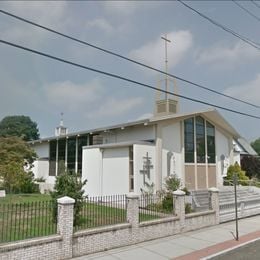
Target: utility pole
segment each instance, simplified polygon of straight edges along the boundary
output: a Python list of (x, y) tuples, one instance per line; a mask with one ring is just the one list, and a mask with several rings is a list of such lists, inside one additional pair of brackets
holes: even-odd
[(239, 240), (238, 227), (238, 217), (237, 202), (237, 183), (238, 177), (237, 173), (234, 173), (233, 178), (235, 197), (235, 213), (236, 229), (236, 235), (235, 239), (238, 241)]
[(165, 98), (167, 101), (168, 97), (168, 93), (166, 92), (170, 91), (168, 89), (168, 74), (167, 76), (168, 72), (168, 60), (167, 47), (167, 43), (168, 43), (172, 42), (168, 39), (167, 38), (167, 34), (165, 34), (165, 37), (161, 37), (161, 40), (162, 38), (165, 42), (165, 73), (166, 71), (165, 80), (165, 91), (166, 89)]

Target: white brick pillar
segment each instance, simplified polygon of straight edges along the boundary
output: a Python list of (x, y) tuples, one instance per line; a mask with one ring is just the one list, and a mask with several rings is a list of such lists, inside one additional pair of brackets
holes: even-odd
[(58, 221), (57, 226), (58, 232), (62, 237), (62, 249), (63, 255), (62, 259), (67, 259), (72, 258), (72, 246), (73, 226), (73, 211), (75, 200), (72, 198), (66, 196), (61, 198), (57, 199), (58, 205)]
[(132, 226), (132, 228), (138, 228), (139, 226), (139, 196), (135, 194), (128, 194), (126, 198), (127, 198), (127, 220)]
[(181, 190), (177, 190), (173, 192), (173, 201), (174, 211), (177, 216), (180, 220), (180, 226), (182, 229), (185, 225), (185, 192)]
[(219, 190), (217, 188), (213, 187), (211, 188), (209, 188), (209, 208), (215, 211), (215, 221), (216, 223), (214, 224), (219, 224)]

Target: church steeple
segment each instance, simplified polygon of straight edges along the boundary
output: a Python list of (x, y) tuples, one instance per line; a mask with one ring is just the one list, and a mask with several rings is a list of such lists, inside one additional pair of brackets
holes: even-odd
[(177, 113), (178, 111), (178, 98), (166, 92), (168, 92), (172, 91), (171, 88), (171, 83), (173, 87), (173, 92), (177, 94), (177, 89), (176, 80), (173, 78), (169, 78), (168, 73), (168, 53), (167, 44), (172, 42), (167, 38), (167, 34), (164, 36), (160, 38), (165, 41), (165, 79), (161, 80), (159, 80), (157, 88), (162, 89), (161, 83), (164, 82), (165, 84), (165, 89), (166, 93), (163, 93), (161, 91), (157, 91), (154, 115), (157, 116), (162, 116)]
[(63, 117), (64, 113), (62, 111), (61, 114), (60, 124), (57, 128), (56, 126), (55, 132), (55, 136), (64, 136), (68, 134), (68, 128), (64, 127)]

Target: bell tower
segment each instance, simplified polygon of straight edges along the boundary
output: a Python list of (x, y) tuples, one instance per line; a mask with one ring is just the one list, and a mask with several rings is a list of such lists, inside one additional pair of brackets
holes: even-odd
[(167, 44), (172, 42), (167, 38), (167, 34), (163, 37), (160, 38), (165, 41), (165, 77), (164, 79), (160, 79), (158, 82), (157, 88), (162, 89), (164, 88), (166, 92), (164, 93), (160, 91), (157, 91), (156, 96), (155, 107), (154, 116), (164, 116), (166, 115), (178, 113), (178, 98), (170, 94), (169, 92), (173, 92), (177, 94), (178, 90), (177, 91), (177, 86), (175, 78), (169, 78), (168, 73), (168, 61)]
[(68, 128), (64, 126), (63, 120), (63, 116), (64, 114), (62, 111), (61, 116), (60, 124), (57, 128), (56, 126), (55, 132), (55, 136), (64, 136), (68, 134)]

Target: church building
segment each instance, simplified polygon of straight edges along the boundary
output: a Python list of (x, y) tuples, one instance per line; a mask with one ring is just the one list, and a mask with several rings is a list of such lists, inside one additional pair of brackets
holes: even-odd
[[(42, 178), (46, 181), (40, 185), (42, 190), (52, 189), (55, 182), (55, 178), (65, 166), (68, 170), (79, 173), (82, 179), (87, 179), (85, 190), (87, 194), (95, 196), (130, 193), (128, 192), (140, 193), (144, 191), (157, 191), (164, 188), (165, 177), (175, 174), (181, 179), (182, 185), (186, 186), (189, 190), (206, 189), (210, 187), (220, 187), (223, 182), (223, 177), (226, 176), (228, 166), (240, 161), (240, 154), (241, 150), (245, 152), (239, 141), (240, 135), (221, 115), (217, 110), (213, 109), (188, 113), (177, 113), (177, 100), (167, 99), (157, 101), (154, 116), (147, 119), (106, 127), (73, 133), (68, 133), (62, 122), (56, 130), (55, 136), (30, 142), (37, 153), (39, 158), (35, 161), (33, 170), (36, 178)], [(240, 149), (235, 149), (238, 145)]]
[(177, 88), (174, 80), (169, 80), (167, 72), (167, 42), (171, 42), (166, 37), (162, 37), (165, 42), (165, 67), (166, 75), (164, 80), (166, 93), (158, 92), (153, 117), (147, 119), (73, 133), (68, 133), (62, 122), (56, 130), (55, 136), (30, 142), (40, 158), (35, 162), (33, 170), (36, 178), (42, 177), (46, 182), (40, 184), (42, 190), (52, 189), (55, 182), (55, 177), (65, 168), (80, 175), (83, 180), (87, 179), (85, 190), (86, 194), (93, 196), (100, 196), (118, 194), (125, 194), (131, 192), (139, 194), (144, 191), (156, 192), (164, 188), (165, 178), (171, 175), (177, 175), (181, 180), (182, 186), (192, 190), (206, 189), (212, 187), (219, 187), (223, 185), (223, 179), (226, 175), (228, 166), (240, 161), (240, 152), (247, 152), (239, 142), (240, 135), (221, 115), (217, 110), (213, 109), (188, 113), (179, 113), (177, 95), (169, 96), (169, 84), (173, 83), (175, 89), (173, 93), (177, 94)]

